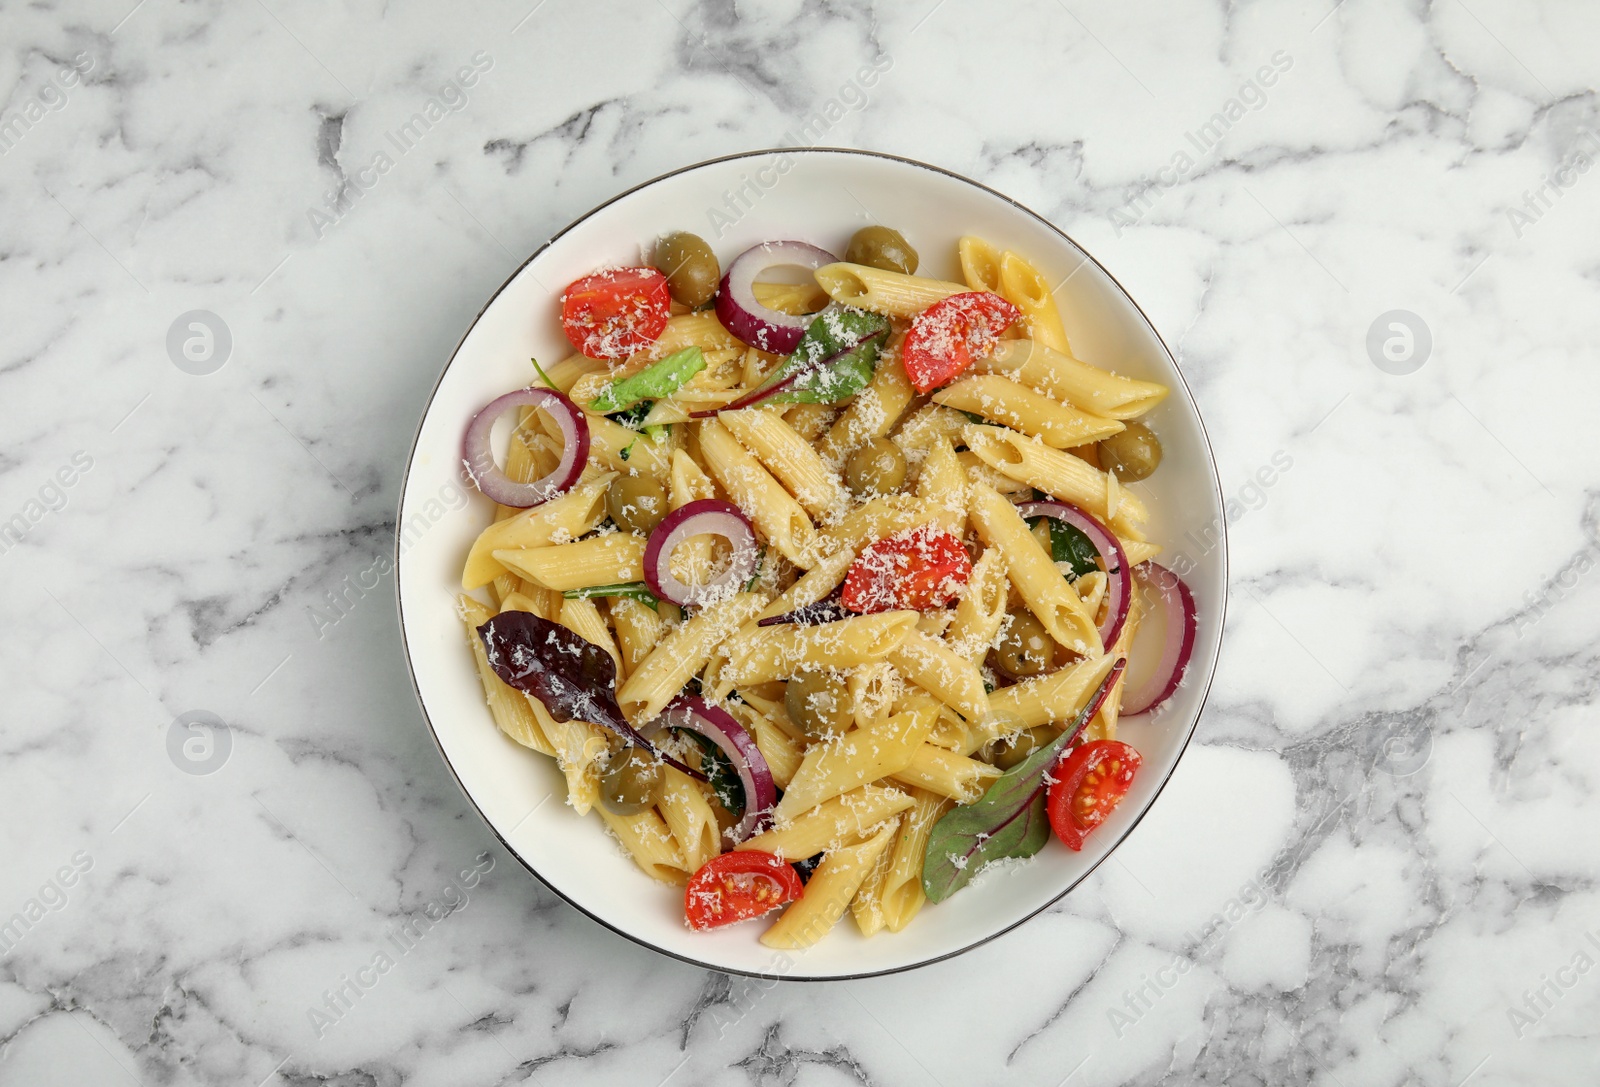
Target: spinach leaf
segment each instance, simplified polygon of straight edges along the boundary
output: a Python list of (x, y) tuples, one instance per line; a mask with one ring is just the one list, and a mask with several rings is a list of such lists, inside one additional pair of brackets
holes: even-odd
[(1053, 517), (1033, 518), (1031, 525), (1036, 528), (1040, 520), (1048, 521), (1051, 544), (1052, 561), (1069, 563), (1072, 571), (1067, 580), (1073, 581), (1086, 574), (1100, 570), (1097, 562), (1098, 552), (1087, 536), (1075, 526)]
[(924, 859), (922, 882), (928, 902), (938, 903), (968, 884), (981, 869), (997, 860), (1032, 857), (1042, 849), (1051, 834), (1045, 808), (1047, 779), (1063, 754), (1098, 709), (1125, 667), (1125, 660), (1119, 659), (1075, 718), (1056, 741), (1033, 752), (1025, 761), (1001, 775), (975, 804), (951, 810), (935, 824), (930, 835)]
[(503, 682), (538, 699), (555, 720), (564, 722), (576, 719), (610, 730), (696, 778), (706, 780), (705, 775), (660, 752), (627, 722), (616, 699), (616, 665), (610, 653), (561, 625), (528, 612), (508, 611), (495, 616), (476, 630), (485, 647), (488, 662)]
[(766, 400), (771, 403), (833, 403), (849, 398), (862, 390), (872, 378), (882, 342), (888, 336), (889, 322), (886, 316), (848, 307), (828, 306), (811, 321), (792, 355), (769, 376), (755, 392), (783, 385)]
[(562, 595), (566, 599), (584, 599), (596, 597), (616, 597), (634, 599), (659, 611), (659, 600), (644, 582), (631, 582), (585, 587), (564, 591)]
[(644, 399), (660, 399), (670, 395), (707, 366), (700, 347), (691, 346), (672, 354), (628, 377), (616, 379), (588, 404), (588, 410), (599, 413), (611, 413), (627, 408)]

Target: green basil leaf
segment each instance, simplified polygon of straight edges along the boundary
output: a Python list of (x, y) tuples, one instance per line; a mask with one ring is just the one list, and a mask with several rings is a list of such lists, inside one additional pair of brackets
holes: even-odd
[(707, 366), (700, 347), (691, 346), (672, 354), (628, 377), (616, 379), (589, 403), (588, 410), (602, 414), (620, 411), (646, 399), (662, 399), (670, 395)]
[(938, 903), (968, 884), (985, 866), (998, 860), (1031, 857), (1041, 850), (1051, 834), (1045, 810), (1046, 775), (1092, 717), (1122, 671), (1115, 665), (1069, 725), (1054, 742), (1033, 752), (1025, 761), (1000, 776), (976, 803), (952, 809), (935, 824), (928, 839), (921, 881), (928, 901)]
[(1067, 577), (1070, 582), (1099, 569), (1097, 562), (1098, 553), (1088, 537), (1075, 526), (1054, 517), (1034, 518), (1031, 523), (1035, 528), (1040, 520), (1048, 522), (1051, 544), (1052, 560), (1056, 562), (1068, 562), (1073, 572)]
[(637, 600), (658, 611), (659, 600), (644, 582), (631, 582), (585, 587), (564, 591), (562, 595), (566, 599), (584, 599), (596, 597), (617, 597)]
[(851, 307), (828, 306), (811, 321), (792, 355), (763, 382), (760, 388), (771, 387), (799, 371), (793, 382), (768, 399), (766, 403), (835, 403), (855, 395), (866, 386), (873, 376), (882, 343), (890, 328), (888, 317)]

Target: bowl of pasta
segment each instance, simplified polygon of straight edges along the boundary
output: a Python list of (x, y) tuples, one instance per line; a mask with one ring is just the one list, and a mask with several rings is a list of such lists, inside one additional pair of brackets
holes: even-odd
[(402, 485), (396, 564), (403, 643), (419, 701), (445, 762), (505, 847), (561, 897), (622, 936), (718, 971), (808, 979), (863, 977), (935, 962), (1004, 933), (1062, 898), (1118, 845), (1155, 801), (1196, 726), (1217, 659), (1228, 581), (1221, 491), (1201, 420), (1171, 353), (1134, 301), (1098, 263), (1050, 223), (993, 190), (931, 166), (871, 152), (813, 149), (742, 154), (678, 170), (613, 198), (549, 240), (488, 301), (445, 368), (425, 410)]

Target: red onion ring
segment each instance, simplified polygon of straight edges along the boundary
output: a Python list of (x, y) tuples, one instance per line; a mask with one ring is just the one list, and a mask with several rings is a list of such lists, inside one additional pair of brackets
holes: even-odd
[[(643, 564), (645, 581), (657, 596), (679, 606), (699, 606), (725, 597), (727, 587), (742, 585), (755, 573), (759, 560), (759, 550), (751, 522), (739, 508), (730, 502), (716, 499), (702, 499), (687, 503), (662, 519), (648, 537)], [(722, 575), (703, 585), (689, 586), (675, 577), (670, 570), (671, 556), (678, 546), (690, 537), (702, 534), (722, 535), (731, 543), (733, 552), (729, 568)]]
[(718, 319), (729, 332), (747, 345), (776, 354), (791, 354), (814, 315), (791, 315), (767, 307), (756, 299), (753, 287), (758, 276), (776, 267), (795, 266), (813, 271), (825, 265), (838, 262), (838, 258), (815, 246), (799, 241), (771, 241), (753, 246), (733, 260), (721, 282), (715, 306)]
[(1150, 711), (1166, 700), (1180, 684), (1193, 651), (1197, 632), (1197, 615), (1192, 593), (1181, 577), (1165, 567), (1148, 560), (1134, 570), (1141, 583), (1153, 586), (1161, 596), (1166, 614), (1166, 628), (1162, 655), (1154, 673), (1134, 691), (1125, 693), (1121, 716), (1130, 717)]
[[(530, 387), (506, 394), (490, 402), (472, 418), (463, 437), (462, 456), (468, 477), (485, 496), (505, 506), (524, 508), (535, 506), (566, 493), (577, 483), (587, 463), (590, 445), (590, 432), (584, 413), (563, 393), (550, 388)], [(554, 418), (562, 433), (564, 444), (562, 460), (552, 472), (538, 480), (528, 483), (514, 481), (496, 464), (491, 445), (491, 430), (499, 416), (509, 408), (524, 406), (542, 408)]]
[(1083, 533), (1099, 553), (1107, 575), (1106, 619), (1098, 627), (1104, 650), (1109, 653), (1122, 631), (1131, 609), (1132, 591), (1132, 575), (1125, 553), (1115, 535), (1098, 520), (1077, 506), (1065, 502), (1046, 500), (1020, 504), (1017, 508), (1024, 518), (1043, 516), (1057, 519), (1073, 526)]
[(685, 693), (677, 696), (651, 726), (652, 731), (658, 727), (688, 729), (711, 740), (728, 758), (739, 777), (744, 792), (745, 808), (742, 820), (726, 832), (727, 844), (731, 846), (744, 841), (769, 825), (777, 800), (776, 785), (769, 766), (752, 737), (734, 717), (721, 707), (710, 704), (697, 696)]

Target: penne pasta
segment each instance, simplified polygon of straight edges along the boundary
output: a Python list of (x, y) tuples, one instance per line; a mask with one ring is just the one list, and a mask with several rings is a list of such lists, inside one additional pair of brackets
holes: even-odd
[(1001, 276), (1002, 253), (984, 239), (969, 235), (958, 239), (958, 254), (963, 276), (969, 289), (987, 291), (1003, 295)]
[(698, 427), (700, 448), (711, 474), (741, 509), (745, 510), (763, 534), (787, 559), (802, 567), (808, 567), (807, 550), (815, 533), (814, 526), (804, 509), (760, 463), (746, 451), (726, 428), (715, 420), (707, 420)]
[[(1110, 487), (1107, 474), (1097, 470), (1078, 458), (1001, 427), (971, 425), (964, 430), (963, 437), (971, 453), (1003, 475), (1098, 515), (1104, 515), (1109, 503)], [(1125, 492), (1118, 503), (1115, 513), (1106, 518), (1108, 526), (1120, 537), (1138, 540), (1144, 537), (1138, 526), (1148, 518), (1147, 508), (1137, 496)]]
[(666, 766), (662, 768), (663, 779), (658, 809), (671, 835), (684, 871), (692, 873), (721, 852), (722, 836), (715, 814), (700, 785), (674, 767)]
[(1066, 449), (1099, 441), (1126, 428), (1122, 422), (1090, 415), (1042, 395), (1006, 376), (990, 374), (965, 378), (934, 393), (933, 402), (962, 411), (973, 413), (1036, 438), (1057, 449)]
[(991, 488), (976, 485), (972, 488), (971, 515), (976, 531), (988, 546), (999, 550), (1004, 558), (1009, 579), (1021, 595), (1028, 608), (1057, 642), (1076, 653), (1086, 656), (1099, 655), (1103, 650), (1093, 617), (1054, 563), (1048, 551), (1039, 544), (1014, 506)]
[(1005, 620), (1008, 584), (1004, 557), (998, 550), (987, 550), (974, 565), (966, 591), (956, 605), (954, 618), (945, 636), (952, 651), (973, 664), (980, 663), (992, 647)]
[(924, 789), (912, 787), (913, 805), (901, 816), (886, 873), (879, 892), (879, 905), (885, 924), (891, 932), (901, 932), (926, 902), (921, 880), (927, 841), (933, 826), (953, 805), (948, 798)]
[(637, 581), (642, 579), (645, 539), (628, 533), (615, 532), (571, 543), (531, 548), (503, 549), (492, 552), (493, 558), (511, 571), (542, 587), (562, 592), (593, 586)]
[(871, 936), (882, 930), (888, 921), (883, 905), (883, 889), (890, 870), (895, 844), (901, 837), (901, 827), (909, 812), (890, 823), (882, 833), (889, 835), (887, 845), (877, 853), (877, 858), (864, 878), (850, 904), (850, 909), (859, 930), (863, 936)]
[(763, 466), (782, 482), (798, 503), (813, 517), (821, 518), (841, 510), (848, 504), (848, 496), (835, 469), (829, 467), (816, 447), (796, 433), (776, 411), (757, 409), (726, 412), (718, 416), (718, 420), (750, 451)]
[(876, 785), (866, 785), (810, 809), (787, 825), (758, 834), (735, 846), (735, 851), (760, 850), (790, 860), (804, 859), (820, 852), (856, 843), (873, 834), (888, 820), (913, 804), (910, 794), (899, 789)]
[(896, 317), (912, 317), (950, 295), (967, 292), (969, 288), (963, 285), (856, 264), (841, 262), (822, 266), (814, 273), (816, 280), (832, 299), (840, 304)]
[(653, 651), (641, 661), (617, 691), (617, 699), (624, 714), (631, 722), (642, 723), (654, 719), (683, 688), (690, 677), (698, 673), (713, 653), (747, 620), (754, 616), (765, 603), (761, 596), (750, 593), (741, 593), (731, 598), (704, 607), (661, 640)]
[(975, 363), (974, 370), (980, 373), (1004, 374), (1025, 385), (1096, 416), (1119, 420), (1128, 420), (1144, 414), (1165, 399), (1169, 390), (1165, 385), (1125, 377), (1080, 361), (1068, 354), (1032, 340), (1003, 340), (993, 355)]
[(656, 809), (650, 808), (633, 815), (616, 815), (601, 805), (597, 805), (595, 809), (614, 836), (641, 869), (653, 878), (665, 882), (683, 883), (687, 880), (686, 863), (668, 826)]
[(904, 336), (895, 335), (881, 355), (872, 379), (817, 444), (819, 453), (828, 463), (836, 466), (842, 464), (851, 453), (873, 439), (885, 436), (892, 430), (916, 395), (900, 359), (900, 348)]
[(885, 826), (863, 843), (831, 850), (815, 871), (804, 895), (792, 904), (762, 936), (761, 941), (765, 946), (784, 949), (797, 949), (811, 946), (827, 934), (843, 915), (882, 853), (887, 849), (894, 835), (894, 824)]
[(990, 694), (991, 717), (976, 734), (973, 750), (984, 743), (1033, 727), (1070, 720), (1113, 665), (1114, 657), (1107, 654), (1074, 663), (1042, 676), (1024, 680)]
[(806, 751), (802, 762), (773, 813), (775, 826), (786, 826), (805, 812), (829, 800), (895, 773), (909, 765), (915, 752), (920, 748), (937, 715), (937, 708), (919, 708), (884, 718), (868, 726), (851, 730), (835, 741), (815, 743)]
[(1002, 256), (1000, 267), (1001, 294), (1021, 310), (1025, 329), (1032, 340), (1061, 353), (1070, 354), (1070, 347), (1050, 285), (1032, 264), (1009, 250)]
[(961, 804), (969, 804), (981, 797), (991, 783), (1000, 776), (1001, 771), (990, 764), (971, 758), (967, 754), (924, 743), (913, 755), (907, 766), (891, 775), (896, 782), (926, 790)]
[(955, 652), (940, 638), (914, 629), (887, 659), (907, 679), (932, 695), (970, 721), (978, 721), (988, 717), (989, 707), (982, 676), (975, 664)]
[(734, 647), (732, 656), (722, 675), (722, 682), (735, 687), (793, 677), (801, 672), (820, 669), (847, 670), (887, 658), (914, 629), (919, 615), (913, 611), (886, 611), (813, 626), (779, 625), (762, 629), (744, 645)]

